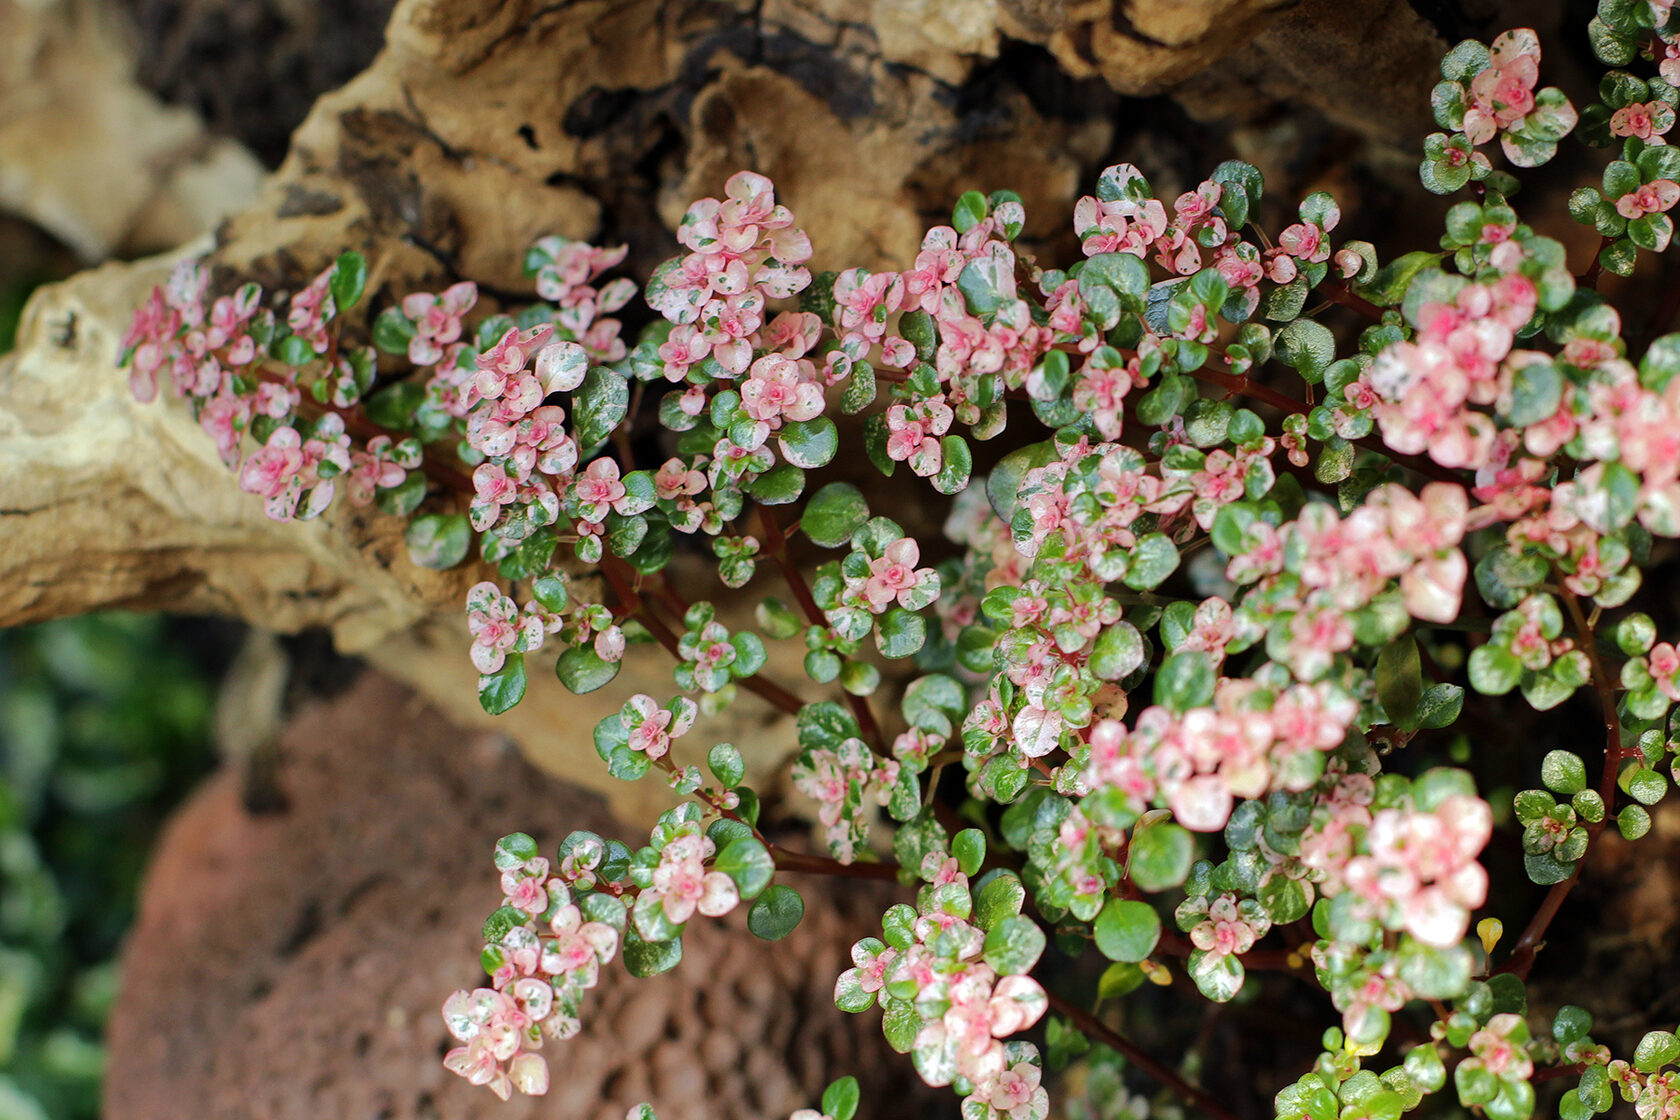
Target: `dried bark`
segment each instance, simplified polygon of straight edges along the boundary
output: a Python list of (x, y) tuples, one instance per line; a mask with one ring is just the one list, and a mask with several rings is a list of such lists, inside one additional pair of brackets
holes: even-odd
[[(814, 237), (818, 266), (902, 264), (961, 189), (1012, 186), (1027, 199), (1029, 247), (1067, 249), (1067, 206), (1127, 136), (1171, 178), (1186, 149), (1181, 117), (1153, 131), (1138, 111), (1167, 112), (1162, 102), (1124, 102), (1118, 94), (1173, 88), (1197, 114), (1315, 94), (1327, 108), (1358, 101), (1357, 83), (1396, 76), (1349, 60), (1325, 64), (1326, 44), (1376, 55), (1404, 41), (1408, 60), (1434, 42), (1432, 29), (1394, 0), (1310, 1), (1279, 15), (1276, 0), (998, 0), (994, 3), (614, 0), (405, 0), (394, 9), (385, 48), (361, 76), (319, 100), (294, 137), (289, 157), (248, 208), (219, 229), (213, 258), (223, 276), (252, 276), (282, 294), (350, 247), (368, 254), (373, 308), (410, 290), (471, 276), (495, 299), (530, 291), (518, 270), (522, 246), (543, 233), (628, 242), (635, 276), (675, 250), (669, 231), (689, 199), (714, 192), (737, 167), (767, 170)], [(231, 612), (280, 630), (330, 626), (342, 650), (366, 654), (469, 719), (475, 702), (458, 604), (478, 570), (431, 574), (408, 563), (394, 519), (340, 507), (319, 524), (272, 524), (238, 487), (177, 403), (134, 404), (113, 364), (129, 310), (167, 268), (161, 261), (104, 268), (40, 292), (25, 317), (17, 353), (0, 364), (0, 625), (114, 605)], [(599, 783), (593, 753), (573, 740), (545, 748), (556, 726), (586, 726), (609, 708), (601, 698), (573, 699), (542, 678), (522, 706), (499, 722), (558, 773)], [(719, 730), (746, 748), (757, 777), (784, 755), (790, 737), (747, 700), (736, 723)], [(1253, 128), (1244, 154), (1287, 172), (1290, 141)], [(651, 659), (624, 679), (656, 691), (666, 669)], [(1422, 106), (1427, 70), (1404, 96)], [(1382, 28), (1353, 36), (1362, 16)], [(1237, 62), (1207, 66), (1241, 46)]]

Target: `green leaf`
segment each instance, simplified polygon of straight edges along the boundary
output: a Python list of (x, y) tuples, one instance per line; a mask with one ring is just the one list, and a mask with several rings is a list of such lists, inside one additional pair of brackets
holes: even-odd
[(967, 711), (966, 691), (960, 682), (943, 674), (934, 674), (914, 680), (906, 690), (902, 704), (903, 713), (907, 721), (914, 726), (941, 735), (950, 736), (954, 723), (961, 720)]
[(667, 972), (676, 967), (682, 956), (682, 943), (680, 937), (668, 941), (648, 942), (637, 932), (634, 923), (628, 923), (624, 931), (621, 955), (627, 971), (634, 977), (645, 978)]
[(731, 841), (716, 857), (714, 868), (730, 877), (736, 884), (742, 899), (754, 899), (769, 885), (774, 875), (774, 862), (764, 844), (756, 838), (748, 836)]
[(562, 653), (556, 664), (556, 675), (563, 685), (574, 694), (584, 694), (600, 688), (615, 678), (619, 671), (621, 662), (606, 662), (598, 656), (590, 644), (571, 648)]
[(1215, 167), (1209, 178), (1222, 186), (1219, 208), (1224, 214), (1230, 229), (1236, 231), (1246, 224), (1254, 207), (1258, 204), (1263, 194), (1263, 177), (1254, 165), (1238, 160), (1227, 160)]
[(882, 1029), (883, 1035), (893, 1049), (900, 1053), (908, 1053), (912, 1047), (916, 1036), (922, 1028), (922, 1020), (914, 1005), (907, 1001), (889, 998), (882, 1000), (883, 1012)]
[(507, 655), (501, 668), (496, 673), (479, 675), (478, 696), (482, 709), (492, 715), (500, 715), (515, 706), (525, 695), (527, 683), (523, 654), (515, 652)]
[(1162, 926), (1159, 916), (1147, 903), (1137, 900), (1110, 899), (1096, 919), (1093, 928), (1095, 943), (1104, 956), (1114, 961), (1136, 963), (1147, 959), (1159, 942)]
[(1375, 669), (1376, 686), (1379, 699), (1390, 721), (1404, 730), (1414, 730), (1418, 725), (1418, 713), (1424, 690), (1420, 657), (1415, 637), (1406, 633), (1387, 644), (1379, 653)]
[(283, 364), (290, 367), (300, 367), (315, 359), (316, 355), (310, 343), (297, 335), (288, 334), (277, 340), (271, 347), (271, 353)]
[(1590, 226), (1595, 225), (1599, 208), (1604, 199), (1598, 189), (1590, 186), (1585, 186), (1575, 190), (1569, 197), (1567, 205), (1571, 218), (1580, 224)]
[(427, 494), (427, 477), (423, 471), (412, 471), (406, 475), (403, 482), (396, 486), (378, 489), (375, 494), (375, 502), (382, 511), (400, 516), (406, 516), (414, 512), (424, 500)]
[(1539, 886), (1550, 886), (1568, 879), (1574, 870), (1572, 862), (1566, 862), (1555, 859), (1551, 853), (1536, 854), (1525, 852), (1524, 859), (1525, 872), (1530, 880)]
[(502, 837), (495, 846), (493, 860), (495, 867), (501, 871), (509, 871), (522, 866), (539, 855), (540, 850), (535, 840), (526, 833), (516, 832)]
[(717, 743), (708, 752), (708, 769), (724, 789), (731, 789), (740, 784), (744, 777), (745, 766), (741, 752), (730, 743)]
[(1098, 982), (1098, 1000), (1105, 1000), (1124, 996), (1140, 987), (1146, 980), (1145, 974), (1137, 964), (1117, 962), (1105, 969)]
[(787, 423), (778, 434), (778, 443), (785, 460), (795, 466), (807, 469), (821, 468), (831, 461), (838, 447), (838, 434), (834, 422), (826, 417), (818, 417), (812, 420)]
[(1556, 793), (1566, 796), (1572, 796), (1586, 787), (1586, 769), (1583, 760), (1577, 755), (1566, 750), (1557, 749), (1549, 752), (1542, 761), (1541, 775), (1543, 783)]
[(1210, 660), (1205, 652), (1194, 650), (1183, 650), (1165, 659), (1156, 674), (1154, 689), (1154, 702), (1181, 713), (1197, 707), (1205, 707), (1212, 702), (1217, 676)]
[(959, 234), (965, 233), (987, 217), (989, 210), (987, 199), (980, 191), (971, 190), (963, 193), (959, 198), (953, 210), (953, 226)]
[(984, 833), (975, 827), (960, 832), (952, 839), (952, 855), (957, 859), (959, 868), (965, 875), (972, 876), (977, 873), (984, 860), (986, 851), (986, 842)]
[(483, 940), (492, 944), (499, 943), (511, 929), (525, 924), (531, 918), (526, 912), (510, 906), (501, 906), (486, 919), (481, 932)]
[(987, 931), (1004, 919), (1021, 913), (1025, 898), (1025, 890), (1019, 877), (1013, 871), (1002, 870), (983, 878), (974, 893), (973, 921), (979, 928)]
[(926, 639), (926, 623), (921, 615), (900, 607), (893, 607), (879, 619), (876, 629), (876, 644), (883, 656), (892, 659), (908, 657), (921, 649)]
[(771, 506), (790, 504), (798, 499), (803, 491), (805, 483), (805, 473), (801, 468), (787, 464), (781, 464), (752, 480), (746, 487), (746, 492), (762, 505)]
[(941, 438), (942, 467), (933, 478), (932, 483), (935, 489), (942, 494), (952, 495), (966, 489), (972, 468), (972, 455), (966, 440), (954, 434), (947, 434)]
[(557, 612), (565, 609), (569, 601), (569, 593), (565, 580), (557, 575), (550, 574), (539, 577), (532, 582), (531, 589), (533, 598), (547, 610)]
[(1158, 822), (1136, 829), (1132, 838), (1128, 871), (1133, 882), (1143, 891), (1152, 893), (1174, 888), (1183, 883), (1188, 874), (1195, 855), (1195, 843), (1191, 833), (1174, 822)]
[(894, 854), (902, 867), (919, 870), (928, 852), (948, 850), (948, 834), (929, 808), (922, 810), (899, 828), (893, 839)]
[(1107, 626), (1099, 635), (1092, 651), (1089, 663), (1090, 671), (1101, 680), (1118, 681), (1128, 676), (1142, 666), (1145, 656), (1145, 648), (1141, 632), (1130, 622), (1122, 620)]
[(1439, 683), (1431, 686), (1425, 690), (1417, 710), (1417, 727), (1425, 729), (1437, 729), (1449, 726), (1456, 721), (1463, 707), (1464, 691), (1460, 686), (1448, 683)]
[(1651, 829), (1651, 818), (1648, 810), (1639, 805), (1628, 805), (1617, 814), (1616, 821), (1620, 833), (1624, 839), (1632, 841), (1643, 837)]
[(1672, 221), (1664, 213), (1642, 216), (1629, 222), (1627, 228), (1627, 236), (1635, 245), (1642, 249), (1659, 252), (1665, 250), (1672, 237), (1673, 229)]
[(1550, 418), (1555, 414), (1562, 397), (1563, 379), (1551, 361), (1529, 361), (1515, 370), (1512, 382), (1512, 403), (1507, 415), (1513, 425), (1524, 427)]
[(1330, 330), (1312, 319), (1296, 319), (1280, 330), (1276, 337), (1276, 355), (1281, 361), (1297, 370), (1305, 381), (1314, 385), (1322, 380), (1324, 370), (1335, 360), (1335, 342)]
[(1489, 48), (1476, 40), (1464, 39), (1450, 49), (1443, 58), (1441, 64), (1441, 73), (1447, 80), (1466, 85), (1479, 73), (1489, 65), (1490, 57)]
[(1599, 252), (1598, 261), (1604, 269), (1620, 276), (1631, 276), (1637, 264), (1638, 249), (1633, 241), (1625, 237), (1615, 241)]
[(816, 749), (833, 749), (846, 739), (859, 737), (861, 733), (856, 720), (837, 703), (830, 701), (823, 701), (804, 705), (796, 718), (797, 736), (800, 746)]
[(1032, 918), (1017, 915), (999, 920), (986, 934), (983, 951), (984, 961), (1000, 975), (1025, 975), (1036, 964), (1047, 943), (1045, 933)]
[(1217, 954), (1194, 950), (1188, 963), (1188, 972), (1200, 992), (1211, 1001), (1219, 1003), (1229, 1002), (1241, 989), (1245, 979), (1245, 968), (1236, 954)]
[(870, 405), (875, 400), (878, 391), (877, 378), (872, 364), (865, 360), (859, 359), (853, 362), (840, 403), (842, 412), (848, 415), (854, 415)]
[(1370, 282), (1359, 286), (1358, 290), (1365, 298), (1379, 306), (1396, 306), (1401, 303), (1412, 281), (1418, 273), (1439, 263), (1442, 257), (1440, 253), (1418, 251), (1405, 254), (1379, 269)]
[(1462, 996), (1469, 985), (1473, 963), (1470, 953), (1461, 946), (1443, 949), (1432, 947), (1409, 937), (1403, 939), (1397, 954), (1399, 976), (1417, 996), (1426, 999), (1454, 999)]
[(1310, 908), (1306, 893), (1300, 881), (1281, 874), (1272, 874), (1262, 885), (1257, 898), (1274, 924), (1284, 925), (1306, 916)]
[(797, 890), (784, 884), (772, 883), (753, 903), (747, 915), (748, 930), (755, 936), (765, 940), (779, 940), (789, 935), (798, 925), (804, 914), (804, 902)]
[(1554, 1018), (1552, 1029), (1553, 1038), (1561, 1045), (1566, 1046), (1587, 1036), (1591, 1029), (1593, 1020), (1592, 1015), (1584, 1009), (1578, 1006), (1567, 1004), (1559, 1007)]
[(329, 284), (331, 294), (338, 313), (342, 314), (354, 307), (363, 294), (367, 276), (367, 261), (361, 253), (347, 250), (337, 258), (334, 274)]
[(411, 560), (417, 565), (436, 570), (444, 570), (459, 564), (467, 555), (472, 540), (472, 531), (467, 515), (434, 513), (421, 516), (412, 522), (405, 533), (405, 539)]
[(1666, 795), (1668, 782), (1662, 774), (1652, 769), (1637, 766), (1624, 769), (1618, 780), (1618, 784), (1634, 801), (1647, 806), (1655, 804)]
[(1055, 461), (1058, 457), (1054, 443), (1048, 440), (1021, 448), (1003, 457), (987, 478), (987, 497), (994, 512), (1006, 523), (1011, 520), (1020, 500), (1020, 493), (1026, 473)]
[(855, 531), (869, 519), (868, 505), (858, 488), (848, 483), (834, 482), (826, 485), (816, 492), (806, 504), (799, 523), (800, 528), (813, 543), (826, 548), (839, 547), (847, 542)]
[(937, 329), (928, 311), (918, 309), (901, 315), (898, 326), (898, 334), (912, 344), (918, 361), (927, 362), (932, 360), (936, 352), (939, 339)]
[(593, 366), (573, 395), (573, 415), (579, 447), (585, 452), (606, 441), (627, 414), (629, 402), (629, 382), (622, 376), (606, 366)]
[(372, 331), (372, 342), (381, 352), (406, 355), (409, 343), (416, 333), (416, 326), (396, 306), (384, 310), (375, 319)]
[(958, 276), (957, 288), (964, 298), (970, 314), (982, 318), (996, 311), (1003, 301), (1003, 297), (999, 290), (996, 272), (998, 265), (995, 258), (970, 259)]
[(1131, 253), (1110, 252), (1095, 255), (1086, 261), (1079, 274), (1079, 288), (1082, 296), (1088, 298), (1098, 289), (1107, 289), (1117, 295), (1119, 303), (1134, 310), (1142, 310), (1145, 293), (1149, 290), (1151, 282), (1147, 264)]
[(1663, 1067), (1680, 1061), (1680, 1038), (1671, 1032), (1658, 1030), (1646, 1033), (1637, 1045), (1633, 1061), (1634, 1068), (1641, 1073), (1655, 1073)]
[(1150, 533), (1138, 539), (1129, 555), (1129, 565), (1123, 580), (1126, 585), (1137, 590), (1151, 590), (1166, 580), (1179, 565), (1180, 559), (1178, 549), (1166, 535), (1161, 533)]
[(848, 970), (837, 979), (834, 1000), (837, 1008), (848, 1013), (859, 1013), (873, 1007), (876, 1001), (875, 993), (864, 990), (856, 970)]
[(831, 1120), (852, 1120), (858, 1107), (860, 1096), (859, 1084), (856, 1078), (851, 1076), (844, 1076), (831, 1083), (824, 1092), (821, 1099), (821, 1113)]
[(1189, 378), (1171, 374), (1161, 377), (1152, 389), (1140, 398), (1134, 414), (1139, 423), (1152, 427), (1157, 427), (1167, 424), (1185, 408), (1195, 397), (1195, 389)]
[(1473, 688), (1485, 695), (1495, 696), (1507, 694), (1521, 679), (1523, 665), (1508, 649), (1490, 644), (1481, 645), (1472, 652), (1468, 661), (1469, 680)]

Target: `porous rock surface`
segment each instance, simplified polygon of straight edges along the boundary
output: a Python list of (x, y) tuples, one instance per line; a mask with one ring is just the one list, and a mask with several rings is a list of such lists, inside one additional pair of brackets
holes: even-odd
[(956, 1097), (919, 1085), (907, 1060), (890, 1053), (879, 1033), (878, 1014), (848, 1016), (832, 1006), (832, 987), (852, 941), (867, 933), (891, 898), (875, 887), (798, 877), (809, 906), (801, 927), (782, 943), (761, 943), (745, 931), (743, 913), (692, 922), (682, 963), (671, 974), (636, 981), (615, 964), (587, 1000), (581, 1036), (545, 1047), (554, 1080), (548, 1096), (501, 1102), (444, 1070), (439, 1061), (449, 1039), (438, 1010), (451, 990), (480, 983), (478, 927), (499, 898), (490, 852), (497, 836), (524, 827), (549, 850), (569, 829), (587, 828), (636, 843), (636, 829), (615, 822), (599, 799), (538, 774), (499, 738), (462, 730), (392, 682), (369, 672), (346, 695), (303, 711), (284, 735), (279, 781), (290, 808), (254, 818), (241, 805), (236, 776), (224, 772), (201, 790), (168, 828), (143, 888), (139, 920), (124, 953), (122, 991), (110, 1021), (107, 1120), (318, 1120), (526, 1120), (621, 1120), (629, 1105), (650, 1100), (664, 1120), (767, 1120), (816, 1103), (828, 1079), (852, 1071), (863, 1081), (867, 1116), (954, 1116)]

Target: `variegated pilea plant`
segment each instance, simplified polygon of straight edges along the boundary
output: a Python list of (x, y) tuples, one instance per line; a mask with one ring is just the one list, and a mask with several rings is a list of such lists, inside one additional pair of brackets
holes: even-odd
[[(1327, 1021), (1317, 1062), (1274, 1097), (1278, 1118), (1392, 1120), (1413, 1109), (1521, 1120), (1536, 1111), (1536, 1083), (1560, 1078), (1559, 1116), (1582, 1120), (1624, 1098), (1645, 1118), (1680, 1116), (1680, 1036), (1655, 1029), (1628, 1055), (1594, 1041), (1589, 1009), (1531, 1010), (1524, 983), (1587, 854), (1610, 826), (1637, 840), (1670, 783), (1680, 654), (1630, 602), (1657, 538), (1680, 538), (1680, 334), (1630, 349), (1597, 281), (1669, 248), (1680, 187), (1676, 118), (1680, 25), (1669, 0), (1601, 0), (1590, 37), (1609, 74), (1584, 110), (1540, 81), (1541, 43), (1524, 28), (1447, 53), (1420, 175), (1428, 191), (1455, 196), (1439, 245), (1383, 260), (1370, 242), (1337, 241), (1338, 201), (1315, 192), (1271, 231), (1261, 224), (1262, 176), (1234, 160), (1170, 201), (1128, 163), (1108, 168), (1071, 211), (1083, 258), (1052, 268), (1014, 247), (1027, 215), (1014, 193), (966, 193), (902, 272), (812, 272), (816, 251), (765, 175), (744, 171), (686, 211), (678, 255), (639, 285), (610, 275), (626, 252), (545, 237), (524, 258), (536, 300), (487, 314), (470, 280), (360, 314), (367, 263), (349, 252), (280, 307), (253, 284), (214, 298), (192, 262), (138, 312), (123, 355), (142, 401), (162, 378), (187, 401), (239, 480), (277, 519), (317, 517), (338, 495), (406, 518), (413, 561), (448, 568), (474, 552), (501, 577), (472, 587), (465, 603), (482, 706), (496, 714), (518, 703), (539, 656), (576, 693), (610, 687), (630, 644), (658, 643), (675, 666), (664, 695), (632, 694), (593, 733), (608, 772), (630, 782), (657, 771), (682, 798), (640, 845), (575, 831), (551, 854), (514, 832), (493, 853), (505, 899), (484, 926), (486, 986), (447, 997), (448, 1068), (500, 1095), (543, 1092), (605, 966), (647, 977), (678, 965), (686, 925), (745, 906), (752, 935), (781, 938), (804, 912), (785, 871), (885, 879), (905, 888), (834, 981), (840, 1008), (870, 1013), (928, 1083), (953, 1087), (966, 1120), (1040, 1120), (1050, 1108), (1042, 1065), (1089, 1064), (1070, 1115), (1233, 1114), (1234, 1086), (1196, 1055), (1154, 1059), (1113, 1025), (1129, 999), (1235, 999), (1252, 971), (1283, 971), (1319, 990)], [(737, 747), (695, 734), (744, 688), (798, 724), (792, 782), (815, 802), (824, 856), (771, 841)], [(1582, 691), (1603, 738), (1546, 754), (1538, 789), (1511, 773), (1477, 784), (1455, 723), (1514, 704), (1548, 711)], [(1518, 213), (1519, 174), (1551, 159), (1570, 133), (1614, 156), (1567, 208), (1601, 237), (1590, 260), (1574, 261)], [(1532, 914), (1491, 915), (1483, 855), (1498, 821), (1521, 831), (1522, 866), (1547, 892)], [(719, 584), (757, 599), (755, 616), (713, 586), (666, 578), (674, 554), (709, 551)], [(908, 533), (891, 504), (947, 500), (942, 540)], [(821, 1098), (822, 1117), (851, 1120), (863, 1089), (844, 1076)], [(656, 314), (630, 339), (615, 316), (639, 297)], [(1078, 998), (1051, 990), (1106, 957)], [(855, 486), (869, 463), (895, 487)]]

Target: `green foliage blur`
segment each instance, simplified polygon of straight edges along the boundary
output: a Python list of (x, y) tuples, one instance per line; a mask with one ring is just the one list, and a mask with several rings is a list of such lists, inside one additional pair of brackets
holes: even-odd
[(133, 917), (138, 880), (162, 819), (212, 763), (209, 733), (214, 681), (181, 645), (183, 623), (156, 616), (104, 614), (0, 631), (0, 1120), (91, 1120), (98, 1115), (104, 1056), (101, 1030), (117, 989), (116, 953)]

